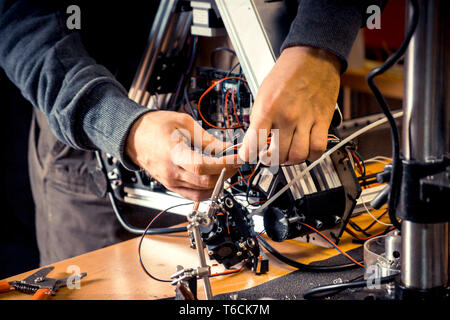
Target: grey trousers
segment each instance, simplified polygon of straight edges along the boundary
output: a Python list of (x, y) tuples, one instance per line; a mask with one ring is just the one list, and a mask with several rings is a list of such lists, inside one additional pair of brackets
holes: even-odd
[(72, 149), (55, 138), (48, 126), (45, 116), (39, 111), (34, 109), (29, 142), (29, 169), (32, 191), (36, 209), (36, 229), (41, 265), (46, 265), (113, 244), (132, 237), (121, 228), (115, 217), (108, 199), (104, 196), (106, 192), (106, 180), (96, 171), (97, 165), (94, 152), (80, 151)]

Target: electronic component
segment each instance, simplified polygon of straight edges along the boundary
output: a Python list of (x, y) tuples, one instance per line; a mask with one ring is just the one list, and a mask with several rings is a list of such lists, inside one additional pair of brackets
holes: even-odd
[(222, 36), (226, 35), (226, 31), (223, 24), (222, 20), (218, 16), (214, 1), (204, 0), (198, 0), (196, 1), (191, 1), (190, 4), (192, 8), (193, 14), (193, 23), (191, 27), (191, 34), (200, 36), (213, 37), (218, 36)]
[(229, 71), (206, 67), (197, 67), (196, 72), (195, 81), (191, 82), (196, 84), (192, 89), (202, 93), (211, 88), (207, 95), (203, 96), (201, 108), (201, 112), (204, 119), (200, 118), (205, 129), (211, 129), (210, 123), (217, 128), (231, 128), (237, 134), (241, 133), (246, 130), (249, 124), (250, 112), (253, 102), (253, 97), (249, 89), (246, 81), (241, 74), (233, 73)]
[(229, 268), (237, 264), (242, 261), (248, 261), (252, 268), (256, 274), (261, 274), (268, 271), (268, 261), (261, 251), (253, 229), (252, 221), (248, 216), (248, 212), (240, 203), (236, 201), (232, 195), (226, 194), (219, 202), (214, 215), (215, 217), (214, 223), (206, 227), (201, 227), (200, 230), (203, 241), (206, 245), (207, 250), (209, 257)]
[[(294, 183), (287, 192), (264, 211), (263, 218), (264, 228), (268, 236), (275, 241), (282, 241), (299, 237), (303, 241), (310, 242), (314, 241), (307, 236), (312, 231), (308, 228), (303, 228), (299, 222), (304, 222), (319, 230), (323, 230), (337, 243), (342, 232), (351, 215), (361, 191), (358, 180), (347, 156), (343, 151), (338, 150), (325, 159), (302, 178)], [(308, 161), (297, 165), (283, 166), (274, 174), (267, 168), (263, 168), (255, 178), (252, 185), (257, 188), (269, 198), (294, 178), (309, 165)], [(319, 239), (314, 239), (315, 244), (329, 246), (329, 244)]]
[[(191, 230), (198, 230), (196, 242), (204, 243), (210, 258), (230, 268), (241, 262), (251, 266), (257, 275), (268, 271), (268, 260), (260, 250), (251, 209), (246, 208), (237, 195), (245, 194), (247, 201), (251, 198), (261, 202), (268, 200), (283, 187), (296, 180), (286, 193), (266, 209), (262, 217), (267, 234), (276, 241), (304, 237), (304, 241), (321, 244), (308, 236), (310, 232), (301, 228), (300, 222), (306, 222), (326, 233), (337, 243), (361, 190), (345, 149), (333, 153), (303, 178), (297, 181), (298, 176), (309, 164), (305, 163), (289, 166), (280, 166), (277, 173), (265, 174), (267, 167), (245, 164), (235, 176), (229, 179), (227, 188), (219, 198), (213, 200), (207, 215), (208, 223), (198, 223), (192, 218), (205, 217), (202, 210), (196, 210), (193, 217), (186, 213), (188, 220), (195, 228), (190, 230), (192, 238), (195, 234)], [(130, 98), (149, 108), (186, 111), (206, 129), (215, 129), (216, 136), (238, 145), (250, 123), (250, 114), (254, 96), (251, 89), (238, 64), (227, 70), (201, 66), (193, 67), (197, 45), (197, 38), (188, 36), (186, 31), (192, 19), (192, 13), (181, 3), (160, 7), (161, 21), (152, 28), (150, 42), (130, 92)], [(183, 199), (170, 191), (143, 171), (135, 172), (128, 171), (113, 157), (106, 155), (103, 161), (112, 196), (122, 202), (155, 209), (165, 210), (169, 203), (180, 203)], [(156, 36), (162, 33), (166, 42), (176, 45), (172, 50), (163, 46), (162, 40)], [(338, 110), (332, 124), (337, 125), (341, 119)], [(178, 32), (181, 36), (180, 41), (172, 41)], [(187, 53), (190, 58), (187, 64), (184, 58)]]

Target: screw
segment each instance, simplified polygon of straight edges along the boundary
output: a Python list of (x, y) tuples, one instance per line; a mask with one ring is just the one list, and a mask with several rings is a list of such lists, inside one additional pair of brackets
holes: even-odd
[(340, 217), (336, 215), (336, 216), (333, 217), (335, 225), (336, 224), (342, 223), (340, 222), (342, 221), (341, 217)]
[(318, 229), (322, 228), (323, 224), (322, 221), (321, 221), (317, 219), (315, 221), (315, 225), (317, 229)]
[(225, 204), (228, 208), (232, 208), (233, 206), (233, 202), (230, 198), (226, 198), (224, 202), (225, 202)]
[(42, 277), (36, 277), (38, 278), (34, 279), (35, 284), (36, 283), (44, 281), (44, 278)]

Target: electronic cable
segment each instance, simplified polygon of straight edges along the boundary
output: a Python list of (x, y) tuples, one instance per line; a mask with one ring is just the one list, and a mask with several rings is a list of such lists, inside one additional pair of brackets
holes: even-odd
[(364, 227), (363, 231), (367, 231), (373, 227), (377, 222), (377, 221), (378, 220), (382, 218), (386, 213), (387, 215), (387, 211), (389, 210), (385, 210), (382, 214), (378, 216), (376, 220), (375, 220), (365, 228)]
[(342, 283), (325, 285), (316, 287), (308, 290), (303, 294), (303, 299), (316, 299), (323, 298), (330, 295), (330, 294), (334, 294), (340, 291), (351, 288), (360, 288), (368, 286), (370, 284), (385, 284), (393, 281), (397, 278), (398, 274), (388, 276), (374, 279), (357, 281), (353, 281)]
[(311, 230), (313, 231), (320, 236), (329, 243), (344, 256), (355, 264), (363, 268), (364, 268), (364, 265), (361, 263), (357, 261), (344, 251), (327, 237), (322, 233), (313, 227), (303, 222), (299, 222), (299, 224), (300, 224), (307, 227)]
[(348, 225), (350, 225), (354, 230), (363, 234), (368, 237), (371, 236), (370, 234), (365, 231), (357, 224), (354, 221), (350, 220), (348, 221)]
[[(160, 279), (152, 275), (146, 268), (142, 260), (141, 252), (141, 248), (143, 240), (146, 234), (150, 234), (148, 232), (150, 227), (155, 220), (162, 214), (166, 212), (171, 209), (181, 206), (193, 204), (190, 202), (188, 203), (187, 203), (175, 205), (164, 210), (158, 213), (150, 222), (142, 234), (142, 235), (139, 242), (138, 249), (139, 262), (144, 272), (151, 278), (157, 281), (162, 282), (172, 282), (172, 280), (168, 280)], [(184, 231), (187, 231), (186, 227)]]
[[(236, 69), (239, 65), (240, 67), (240, 63), (239, 62), (235, 64), (228, 72), (226, 76), (227, 77), (228, 77), (233, 73), (234, 69)], [(242, 68), (240, 68), (239, 74), (242, 74)]]
[(194, 109), (189, 98), (187, 84), (184, 88), (183, 92), (184, 94), (184, 99), (189, 108), (189, 110), (193, 118), (193, 119), (198, 120), (198, 117), (196, 115), (194, 111)]
[[(348, 288), (341, 288), (331, 289), (321, 294), (316, 294), (311, 298), (309, 299), (316, 299), (327, 298), (337, 294), (347, 289)], [(364, 277), (364, 273), (363, 275), (360, 275), (348, 281), (349, 282), (354, 282)]]
[[(113, 192), (108, 192), (108, 196), (110, 200), (113, 210), (117, 219), (124, 229), (133, 234), (141, 235), (145, 233), (152, 235), (157, 235), (175, 233), (186, 232), (188, 228), (184, 227), (179, 227), (157, 228), (153, 228), (148, 230), (134, 227), (129, 224), (124, 220), (116, 202)], [(166, 211), (172, 209), (172, 208), (166, 209)]]
[(305, 223), (299, 223), (309, 228), (323, 238), (348, 259), (353, 263), (347, 264), (331, 266), (313, 266), (301, 263), (291, 259), (283, 255), (271, 246), (263, 239), (258, 237), (258, 240), (263, 247), (270, 253), (278, 259), (283, 262), (302, 271), (317, 272), (322, 272), (341, 271), (355, 268), (356, 267), (364, 267), (363, 263), (357, 261), (350, 256), (319, 231)]
[[(129, 232), (133, 234), (141, 235), (145, 232), (153, 235), (174, 233), (185, 232), (187, 231), (186, 227), (179, 227), (157, 228), (153, 228), (150, 230), (143, 229), (134, 227), (129, 224), (123, 219), (121, 211), (118, 205), (110, 184), (108, 180), (107, 187), (107, 195), (110, 200), (111, 205), (114, 213), (117, 219), (123, 228)], [(95, 151), (98, 167), (103, 173), (107, 178), (107, 174), (105, 166), (104, 166), (100, 151)], [(170, 210), (170, 208), (165, 210)]]
[[(301, 172), (282, 188), (270, 198), (261, 207), (250, 214), (250, 216), (263, 212), (266, 208), (283, 194), (287, 190), (295, 183), (302, 178), (322, 161), (331, 154), (346, 144), (350, 141), (374, 128), (383, 124), (387, 122), (387, 118), (383, 118), (376, 121), (353, 133), (347, 137), (330, 149), (323, 153), (321, 157), (313, 162)], [(399, 111), (392, 116), (395, 118), (403, 116), (403, 111)]]
[(362, 242), (364, 242), (375, 237), (383, 235), (395, 229), (396, 228), (392, 226), (388, 226), (385, 230), (382, 231), (364, 238), (359, 237), (359, 236), (349, 229), (347, 228), (345, 228), (345, 232), (346, 232), (352, 236), (356, 239)]
[(297, 261), (291, 259), (283, 255), (269, 244), (263, 237), (259, 237), (257, 240), (266, 250), (276, 258), (282, 262), (295, 268), (301, 271), (308, 272), (332, 272), (343, 271), (353, 269), (360, 266), (353, 263), (347, 264), (327, 266), (320, 266), (304, 264)]
[[(219, 127), (212, 124), (208, 121), (206, 120), (201, 111), (201, 103), (205, 96), (219, 84), (227, 80), (229, 80), (233, 79), (242, 81), (246, 82), (246, 80), (240, 77), (235, 77), (231, 76), (229, 77), (223, 78), (215, 82), (205, 91), (203, 93), (200, 97), (197, 105), (198, 113), (202, 120), (208, 125), (213, 128), (221, 130), (225, 130), (227, 129), (223, 127)], [(230, 129), (234, 129), (240, 127), (238, 126), (234, 126), (229, 128)]]
[(225, 51), (230, 53), (236, 57), (237, 56), (235, 51), (229, 48), (225, 47), (218, 47), (214, 49), (213, 50), (210, 55), (210, 60), (211, 66), (215, 69), (217, 69), (217, 67), (215, 59), (215, 54), (220, 51)]

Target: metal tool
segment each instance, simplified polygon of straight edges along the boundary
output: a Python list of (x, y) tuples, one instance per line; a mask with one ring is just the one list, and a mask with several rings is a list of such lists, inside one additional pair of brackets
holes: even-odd
[(177, 266), (177, 272), (171, 276), (172, 284), (177, 286), (177, 292), (185, 299), (190, 300), (196, 298), (196, 292), (192, 292), (192, 282), (200, 278), (203, 280), (206, 300), (210, 300), (213, 298), (210, 280), (210, 266), (207, 264), (204, 250), (204, 246), (199, 227), (211, 225), (214, 221), (213, 215), (218, 205), (218, 200), (223, 191), (226, 169), (223, 168), (214, 189), (211, 198), (211, 203), (206, 213), (198, 211), (198, 206), (189, 214), (187, 218), (189, 222), (187, 228), (193, 236), (195, 249), (196, 249), (199, 257), (200, 265), (197, 269), (189, 268), (185, 268), (181, 266)]
[(59, 288), (66, 286), (69, 281), (79, 281), (88, 274), (86, 272), (73, 276), (68, 277), (60, 279), (46, 278), (47, 274), (51, 272), (55, 268), (52, 266), (46, 267), (39, 270), (23, 280), (19, 281), (14, 281), (8, 282), (4, 281), (0, 282), (0, 292), (7, 292), (15, 290), (28, 294), (33, 294), (31, 300), (45, 300), (49, 299), (51, 295), (54, 295)]
[(211, 203), (208, 209), (207, 216), (211, 219), (215, 210), (217, 206), (217, 202), (219, 198), (220, 195), (223, 194), (225, 178), (225, 172), (226, 172), (225, 168), (223, 168), (214, 188), (213, 192), (211, 196)]

